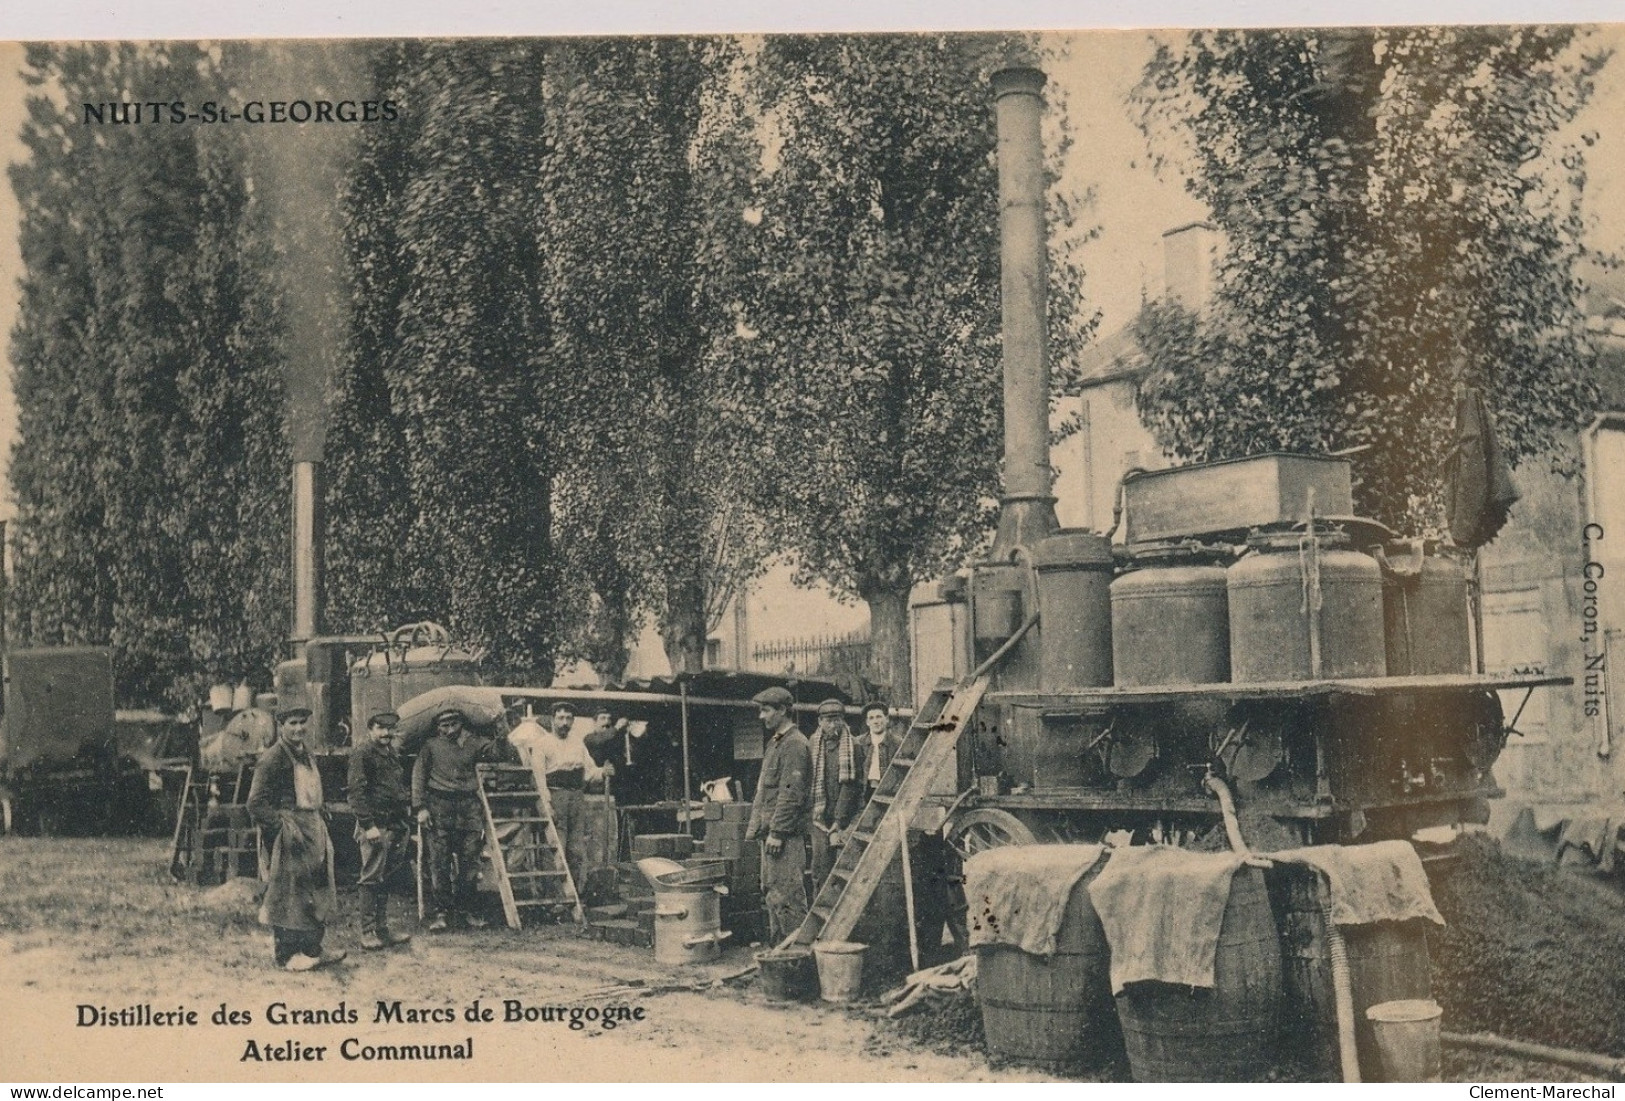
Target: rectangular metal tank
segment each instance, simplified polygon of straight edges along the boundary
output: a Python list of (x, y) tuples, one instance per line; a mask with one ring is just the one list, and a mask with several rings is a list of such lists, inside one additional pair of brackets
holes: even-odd
[(1351, 466), (1347, 460), (1334, 457), (1283, 453), (1272, 453), (1132, 475), (1124, 481), (1124, 534), (1129, 543), (1157, 542), (1267, 526), (1283, 526), (1307, 520), (1309, 490), (1314, 490), (1314, 510), (1318, 516), (1347, 516), (1353, 514)]

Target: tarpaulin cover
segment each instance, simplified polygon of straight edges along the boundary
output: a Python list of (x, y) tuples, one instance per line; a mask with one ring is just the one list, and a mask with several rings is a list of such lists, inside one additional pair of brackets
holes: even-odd
[(1339, 925), (1360, 925), (1383, 921), (1401, 921), (1422, 918), (1443, 926), (1445, 921), (1432, 900), (1427, 876), (1413, 845), (1407, 841), (1398, 840), (1351, 846), (1325, 845), (1270, 853), (1270, 859), (1280, 862), (1308, 864), (1325, 874), (1330, 894), (1332, 920)]
[(969, 945), (1000, 944), (1015, 946), (1035, 956), (1053, 955), (1068, 903), (1076, 885), (1098, 862), (1104, 850), (1100, 845), (1017, 845), (990, 849), (972, 855), (964, 864)]
[(1217, 948), (1234, 873), (1242, 864), (1242, 857), (1231, 853), (1198, 853), (1159, 844), (1114, 849), (1103, 871), (1089, 884), (1090, 897), (1103, 925), (1111, 957), (1111, 982), (1114, 995), (1131, 982), (1154, 981), (1206, 988), (1214, 987)]

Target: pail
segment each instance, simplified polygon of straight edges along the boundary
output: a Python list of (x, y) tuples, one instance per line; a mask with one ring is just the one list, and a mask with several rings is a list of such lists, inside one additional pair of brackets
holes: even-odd
[(840, 1004), (856, 999), (861, 986), (864, 953), (868, 946), (853, 942), (838, 941), (814, 944), (813, 948), (822, 1001)]
[(1367, 1009), (1366, 1016), (1372, 1025), (1380, 1064), (1385, 1080), (1391, 1082), (1442, 1082), (1440, 1050), (1440, 1006), (1432, 1000), (1413, 999), (1383, 1003)]
[(760, 968), (763, 994), (771, 1001), (811, 1001), (817, 989), (817, 978), (812, 952), (805, 947), (791, 947), (760, 952), (754, 957)]
[(1158, 982), (1134, 982), (1125, 987), (1116, 1000), (1132, 1075), (1136, 1082), (1194, 1081), (1257, 1082), (1277, 1053), (1278, 1016), (1282, 985), (1282, 969), (1276, 927), (1261, 871), (1254, 867), (1242, 867), (1235, 872), (1216, 951), (1214, 988), (1200, 989)]

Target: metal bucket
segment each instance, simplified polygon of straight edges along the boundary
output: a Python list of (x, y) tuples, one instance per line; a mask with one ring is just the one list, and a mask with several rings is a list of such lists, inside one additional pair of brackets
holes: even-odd
[(820, 989), (820, 996), (823, 1001), (838, 1004), (850, 1003), (858, 996), (862, 982), (864, 954), (868, 945), (852, 942), (841, 941), (814, 944), (813, 948)]
[(1382, 1003), (1367, 1010), (1365, 1015), (1371, 1024), (1384, 1080), (1390, 1082), (1442, 1082), (1440, 1025), (1441, 1007), (1432, 1000), (1415, 999)]
[(771, 1001), (805, 1002), (813, 999), (817, 992), (817, 975), (811, 950), (803, 947), (789, 947), (760, 952), (754, 957), (760, 968), (763, 994)]

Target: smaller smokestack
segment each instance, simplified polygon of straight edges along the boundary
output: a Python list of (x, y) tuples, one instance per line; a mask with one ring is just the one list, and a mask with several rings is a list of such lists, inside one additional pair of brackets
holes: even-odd
[(1201, 312), (1208, 306), (1212, 296), (1217, 241), (1214, 227), (1208, 223), (1199, 221), (1175, 227), (1163, 233), (1164, 257), (1164, 297), (1166, 301), (1179, 304), (1194, 312)]
[(320, 463), (302, 460), (293, 464), (292, 552), (293, 598), (292, 640), (298, 644), (321, 634), (322, 568), (320, 497)]

